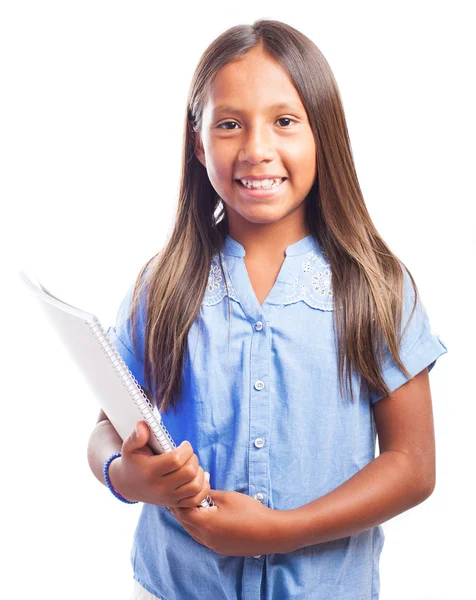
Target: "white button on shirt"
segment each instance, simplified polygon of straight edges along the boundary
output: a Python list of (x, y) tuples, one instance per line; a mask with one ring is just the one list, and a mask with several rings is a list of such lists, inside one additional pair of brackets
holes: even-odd
[[(217, 253), (211, 260), (208, 282), (199, 314), (189, 332), (184, 364), (183, 386), (176, 415), (173, 408), (160, 416), (177, 445), (188, 439), (203, 469), (209, 472), (211, 489), (233, 491), (257, 498), (263, 495), (262, 504), (279, 512), (298, 508), (334, 490), (375, 458), (376, 429), (371, 405), (384, 396), (370, 393), (357, 376), (353, 376), (354, 401), (339, 391), (333, 320), (334, 310), (331, 269), (317, 241), (311, 234), (286, 248), (285, 259), (272, 289), (262, 305), (258, 302), (244, 263), (245, 248), (228, 235), (220, 252), (225, 267), (222, 275)], [(134, 576), (159, 598), (233, 600), (302, 598), (308, 600), (354, 600), (358, 598), (379, 599), (379, 557), (385, 540), (381, 525), (347, 538), (305, 547), (290, 553), (250, 556), (223, 556), (196, 542), (165, 507), (143, 503), (131, 553)], [(401, 359), (412, 376), (435, 365), (437, 358), (447, 351), (441, 339), (432, 333), (426, 313), (417, 310), (401, 343)], [(119, 308), (116, 327), (107, 331), (138, 382), (145, 387), (142, 350), (135, 356), (131, 341), (128, 314), (132, 293), (132, 285)], [(408, 381), (387, 354), (382, 375), (392, 392)], [(401, 327), (405, 327), (414, 301), (407, 274)], [(142, 349), (145, 318), (143, 310), (138, 317), (138, 342)], [(187, 565), (187, 577), (176, 577)], [(227, 328), (231, 329), (229, 355)]]

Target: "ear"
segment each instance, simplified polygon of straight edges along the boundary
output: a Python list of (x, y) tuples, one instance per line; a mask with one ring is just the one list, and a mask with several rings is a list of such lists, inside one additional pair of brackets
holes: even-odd
[(195, 154), (197, 158), (206, 169), (206, 161), (205, 154), (199, 133), (195, 133)]

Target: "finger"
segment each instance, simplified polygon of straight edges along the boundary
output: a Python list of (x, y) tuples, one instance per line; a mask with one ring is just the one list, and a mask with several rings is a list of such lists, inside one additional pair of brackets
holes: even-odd
[(217, 506), (208, 508), (204, 507), (183, 508), (175, 507), (174, 508), (177, 512), (176, 517), (180, 522), (185, 524), (190, 527), (196, 527), (201, 528), (205, 522), (207, 518), (218, 510)]
[(209, 495), (210, 486), (206, 478), (202, 467), (198, 466), (197, 474), (192, 481), (178, 487), (175, 492), (180, 498), (175, 505), (180, 508), (192, 508), (200, 505), (203, 500)]
[[(198, 465), (198, 458), (194, 454), (192, 446), (188, 441), (184, 441), (181, 445), (176, 448), (172, 451), (151, 458), (151, 466), (156, 462), (160, 464), (160, 475), (169, 478), (174, 479), (176, 475), (176, 472), (189, 463), (190, 463), (189, 467), (196, 469)], [(182, 481), (178, 481), (176, 487), (186, 482), (186, 477), (189, 476), (186, 472), (181, 475)]]
[(176, 519), (182, 522), (183, 521), (188, 521), (190, 520), (189, 513), (193, 511), (198, 511), (197, 507), (186, 508), (174, 506), (169, 508), (170, 511)]
[(190, 519), (190, 513), (193, 512), (198, 512), (198, 507), (180, 507), (174, 506), (171, 510), (172, 513), (178, 520), (183, 521), (189, 521)]
[(171, 488), (174, 488), (175, 492), (179, 498), (190, 497), (196, 495), (200, 491), (202, 486), (199, 485), (199, 481), (202, 469), (199, 465), (198, 458), (194, 453), (185, 463), (180, 470), (169, 473), (164, 476)]

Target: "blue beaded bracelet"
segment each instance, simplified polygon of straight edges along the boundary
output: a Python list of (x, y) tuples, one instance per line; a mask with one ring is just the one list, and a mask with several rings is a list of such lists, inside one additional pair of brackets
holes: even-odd
[(105, 481), (107, 486), (114, 496), (118, 499), (125, 503), (132, 504), (138, 503), (138, 501), (130, 501), (126, 499), (115, 490), (110, 480), (108, 471), (110, 463), (116, 458), (121, 457), (121, 453), (117, 452), (110, 456), (105, 462), (103, 468), (103, 472)]

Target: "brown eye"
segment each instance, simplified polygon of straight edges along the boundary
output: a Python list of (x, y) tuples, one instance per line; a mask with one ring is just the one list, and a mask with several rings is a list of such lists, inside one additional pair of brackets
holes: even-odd
[(285, 121), (294, 122), (293, 119), (287, 118), (286, 117), (278, 119), (278, 121)]
[[(234, 123), (236, 125), (237, 123), (233, 121), (227, 121), (229, 122), (225, 122), (219, 125), (218, 124), (218, 128), (223, 128), (223, 125), (226, 125), (230, 123)], [(230, 129), (229, 128), (225, 128), (225, 129), (230, 130)], [(232, 129), (231, 130), (236, 129), (234, 128)]]

